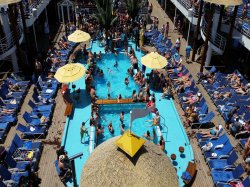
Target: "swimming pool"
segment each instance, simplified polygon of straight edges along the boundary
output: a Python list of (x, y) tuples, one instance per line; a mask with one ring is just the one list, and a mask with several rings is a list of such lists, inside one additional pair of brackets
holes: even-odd
[[(98, 140), (98, 144), (100, 144), (105, 141), (115, 136), (121, 135), (121, 131), (120, 128), (121, 124), (120, 119), (120, 114), (123, 110), (124, 114), (124, 120), (125, 130), (129, 130), (130, 116), (130, 112), (132, 109), (139, 108), (145, 108), (145, 104), (141, 103), (136, 103), (132, 104), (125, 104), (105, 105), (100, 105), (99, 109), (99, 113), (101, 117), (100, 123), (104, 130), (103, 136), (99, 137)], [(149, 127), (152, 123), (145, 121), (152, 120), (152, 115), (150, 114), (142, 118), (139, 118), (133, 121), (132, 128), (132, 132), (141, 137), (145, 134), (147, 130), (150, 132), (151, 137), (153, 137), (153, 127)], [(114, 134), (111, 134), (108, 129), (108, 125), (112, 120), (112, 125), (114, 129)], [(154, 140), (157, 141), (157, 139)]]
[[(169, 158), (171, 154), (175, 154), (177, 158), (174, 164), (176, 168), (180, 186), (185, 186), (180, 176), (187, 166), (189, 161), (194, 159), (193, 151), (180, 119), (173, 102), (172, 99), (166, 99), (158, 100), (162, 97), (160, 92), (155, 92), (156, 99), (156, 104), (161, 116), (161, 132), (165, 140), (165, 152)], [(80, 126), (82, 122), (88, 120), (91, 114), (90, 98), (88, 94), (85, 90), (86, 85), (85, 84), (84, 77), (74, 83), (76, 87), (81, 89), (80, 100), (78, 103), (74, 102), (74, 113), (72, 117), (67, 118), (64, 130), (64, 134), (62, 139), (62, 143), (70, 156), (83, 151), (83, 158), (75, 160), (77, 183), (79, 184), (82, 169), (90, 154), (89, 151), (89, 137), (85, 137), (85, 142), (83, 145), (80, 140)], [(124, 83), (124, 80), (127, 70), (130, 66), (129, 59), (121, 53), (117, 58), (119, 64), (117, 69), (113, 66), (116, 59), (116, 57), (112, 54), (103, 55), (103, 62), (97, 62), (97, 66), (104, 70), (104, 78), (95, 77), (95, 86), (97, 90), (97, 95), (101, 98), (106, 98), (108, 93), (106, 84), (107, 80), (111, 82), (111, 96), (117, 98), (117, 94), (122, 94), (123, 97), (131, 97), (133, 89), (139, 90), (139, 87), (130, 78), (130, 83), (128, 89)], [(115, 131), (114, 135), (120, 135), (119, 120), (119, 114), (123, 109), (125, 113), (125, 129), (129, 129), (129, 111), (134, 107), (143, 107), (146, 105), (136, 103), (132, 105), (114, 106), (101, 106), (100, 109), (101, 123), (104, 127), (104, 138), (98, 142), (100, 143), (112, 137), (107, 128), (109, 121), (112, 120)], [(152, 116), (146, 116), (145, 118), (137, 119), (133, 122), (132, 131), (139, 136), (141, 136), (148, 130), (152, 131), (152, 127), (148, 128), (145, 120), (152, 118)], [(100, 52), (104, 53), (104, 49), (99, 47), (97, 43), (93, 41), (92, 46), (92, 52)], [(181, 156), (179, 150), (179, 146), (183, 146), (185, 148), (184, 155)], [(144, 55), (139, 51), (135, 51), (136, 55), (139, 58)], [(150, 73), (151, 69), (147, 68), (146, 73)], [(67, 186), (73, 186), (73, 183), (67, 183)], [(112, 69), (109, 75), (108, 68)], [(131, 41), (129, 45), (135, 46)], [(157, 132), (157, 138), (159, 135), (158, 130)], [(86, 127), (89, 128), (89, 122)]]

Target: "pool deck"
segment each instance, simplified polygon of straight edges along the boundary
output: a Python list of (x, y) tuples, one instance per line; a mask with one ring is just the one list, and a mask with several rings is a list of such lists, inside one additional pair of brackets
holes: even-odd
[[(56, 99), (56, 107), (55, 109), (51, 127), (49, 128), (47, 137), (43, 141), (45, 142), (44, 147), (39, 165), (38, 176), (42, 179), (40, 186), (45, 187), (51, 186), (56, 187), (64, 186), (60, 181), (60, 180), (56, 173), (54, 165), (54, 161), (56, 158), (56, 150), (58, 145), (60, 144), (66, 120), (64, 113), (65, 105), (60, 91), (59, 89)], [(197, 164), (197, 174), (195, 179), (192, 185), (194, 187), (201, 187), (199, 186), (208, 187), (213, 186), (212, 180), (209, 173), (209, 169), (205, 162), (204, 158), (201, 152), (196, 139), (192, 137), (189, 137), (190, 142), (193, 149), (194, 157)], [(157, 16), (159, 19), (159, 27), (169, 21), (171, 28), (173, 28), (173, 23), (168, 17), (166, 13), (162, 9), (156, 0), (149, 0), (149, 2), (153, 4), (153, 9), (152, 16)], [(30, 90), (26, 97), (20, 113), (18, 116), (18, 122), (24, 123), (24, 122), (20, 114), (21, 114), (25, 111), (31, 111), (27, 104), (31, 97), (32, 91), (32, 86)], [(209, 96), (201, 85), (197, 85), (197, 86), (204, 97), (208, 105), (210, 110), (216, 111), (216, 107), (214, 105)], [(195, 79), (197, 79), (195, 75), (199, 72), (200, 65), (196, 63), (187, 64), (186, 62), (182, 62), (189, 70)], [(16, 129), (16, 126), (11, 127), (10, 131), (4, 144), (5, 148), (9, 146), (15, 133), (20, 134)], [(183, 112), (177, 99), (173, 99), (174, 103), (180, 117), (182, 118)], [(216, 124), (221, 123), (224, 127), (224, 121), (222, 117), (216, 112), (216, 115), (213, 121)], [(181, 48), (180, 53), (185, 55), (185, 48), (186, 42), (183, 37), (181, 40)], [(235, 140), (230, 134), (229, 137), (230, 141), (235, 148), (238, 144), (238, 140)], [(169, 32), (173, 43), (179, 35), (175, 32)], [(239, 158), (237, 161), (239, 163), (243, 163), (242, 158), (239, 152), (237, 151)], [(155, 50), (151, 47), (145, 47), (149, 50)], [(185, 130), (188, 132), (193, 132), (189, 128)]]

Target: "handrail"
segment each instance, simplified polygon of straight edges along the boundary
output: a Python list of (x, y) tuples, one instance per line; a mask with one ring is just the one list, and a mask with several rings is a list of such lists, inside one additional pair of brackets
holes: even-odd
[[(216, 35), (213, 39), (212, 34), (213, 33), (210, 33), (209, 40), (214, 45), (218, 48), (222, 50), (223, 51), (225, 50), (226, 42), (226, 38), (218, 33), (219, 32), (216, 32)], [(203, 17), (201, 26), (202, 32), (203, 32), (206, 37), (207, 35), (207, 27), (208, 25), (204, 18)]]
[(192, 13), (194, 17), (198, 17), (199, 8), (194, 6), (193, 5), (191, 1), (183, 0), (177, 0), (188, 12), (191, 7), (193, 11), (192, 12)]
[[(15, 46), (14, 33), (13, 31), (9, 33), (4, 37), (0, 39), (0, 55), (4, 54), (5, 53), (14, 46)], [(19, 26), (18, 24), (18, 41), (21, 38), (23, 31), (20, 24)]]

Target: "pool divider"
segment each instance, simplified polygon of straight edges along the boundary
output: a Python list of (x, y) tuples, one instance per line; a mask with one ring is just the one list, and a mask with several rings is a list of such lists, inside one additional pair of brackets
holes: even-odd
[(93, 126), (90, 127), (90, 132), (89, 137), (90, 135), (89, 140), (89, 153), (91, 154), (95, 148), (96, 146), (96, 128)]

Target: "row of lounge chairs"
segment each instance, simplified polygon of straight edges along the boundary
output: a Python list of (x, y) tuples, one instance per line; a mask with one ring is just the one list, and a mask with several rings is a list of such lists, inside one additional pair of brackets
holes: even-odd
[(151, 28), (149, 28), (153, 30), (150, 30), (143, 35), (148, 39), (148, 40), (151, 46), (152, 44), (157, 50), (158, 51), (163, 54), (168, 52), (171, 48), (173, 44), (169, 38), (168, 37), (164, 37), (164, 36), (161, 32), (156, 29)]
[[(222, 130), (218, 136), (216, 137), (203, 137), (201, 133), (196, 133), (196, 137), (199, 143), (199, 146), (203, 151), (206, 162), (211, 170), (210, 173), (215, 186), (221, 187), (222, 186), (231, 186), (232, 183), (237, 184), (242, 183), (244, 187), (245, 186), (250, 186), (250, 181), (248, 177), (243, 180), (241, 180), (241, 178), (244, 172), (244, 169), (241, 164), (236, 165), (238, 158), (238, 157), (231, 143), (230, 142), (228, 137), (226, 133)], [(209, 145), (211, 147), (208, 149), (203, 148)]]
[[(5, 154), (1, 158), (4, 164), (0, 164), (0, 175), (2, 176), (2, 180), (0, 182), (0, 187), (11, 186), (17, 186), (21, 183), (25, 183), (24, 179), (28, 181), (31, 173), (37, 170), (40, 159), (42, 153), (43, 145), (41, 141), (31, 141), (40, 138), (45, 138), (48, 129), (51, 123), (52, 118), (55, 105), (54, 99), (56, 95), (59, 86), (59, 82), (53, 78), (45, 78), (39, 77), (39, 78), (33, 91), (32, 98), (28, 102), (28, 104), (32, 110), (31, 112), (24, 112), (22, 116), (26, 124), (18, 123), (17, 127), (16, 129), (21, 132), (21, 138), (16, 134), (13, 139), (8, 149)], [(70, 52), (73, 48), (73, 43), (68, 50), (61, 50), (59, 51), (62, 58), (58, 57), (62, 61), (51, 71), (51, 67), (47, 66), (47, 73), (54, 73), (56, 69), (63, 65), (67, 62), (67, 58)], [(20, 138), (31, 139), (28, 141), (24, 141)], [(42, 122), (41, 118), (45, 118), (46, 120)], [(51, 50), (50, 53), (54, 53)], [(22, 106), (20, 104), (19, 108)]]
[[(211, 85), (206, 79), (201, 82), (204, 88), (205, 88), (211, 99), (214, 103), (218, 110), (221, 115), (227, 123), (233, 123), (235, 120), (236, 115), (239, 119), (240, 123), (245, 123), (250, 120), (250, 110), (246, 109), (246, 105), (250, 105), (250, 94), (243, 95), (239, 94), (237, 94), (235, 90), (230, 86), (230, 81), (226, 79), (226, 78), (228, 74), (217, 72), (215, 67), (211, 68), (210, 73), (215, 73), (215, 82)], [(215, 91), (222, 93), (229, 92), (232, 94), (228, 97), (224, 98), (214, 98), (214, 95)], [(250, 133), (249, 132), (244, 130), (245, 131), (241, 131), (234, 134), (235, 138), (243, 137), (249, 137)], [(242, 77), (242, 78), (241, 82), (245, 85), (249, 84), (247, 80), (243, 78), (243, 76), (236, 70), (233, 72)], [(235, 107), (240, 107), (235, 111), (237, 112), (232, 113), (235, 108)]]
[(25, 97), (29, 89), (30, 85), (30, 81), (25, 81), (20, 77), (16, 75), (12, 74), (11, 76), (1, 82), (0, 91), (0, 106), (1, 110), (0, 117), (0, 143), (4, 143), (11, 126), (16, 124), (17, 120), (17, 114), (19, 111), (21, 107)]
[[(199, 120), (196, 122), (191, 124), (191, 127), (199, 127), (204, 126), (210, 123), (212, 119), (213, 119), (215, 115), (213, 111), (208, 112), (208, 106), (204, 98), (201, 95), (200, 101), (193, 104), (196, 107), (198, 115), (199, 115)], [(184, 88), (184, 93), (177, 93), (179, 101), (180, 101), (182, 108), (185, 111), (188, 106), (189, 108), (189, 104), (186, 104), (184, 100), (183, 101), (183, 97), (187, 97), (198, 94), (199, 90), (195, 85), (194, 79), (193, 81), (191, 73), (189, 76), (189, 80), (192, 80), (192, 82), (190, 86)], [(172, 81), (174, 89), (177, 89), (179, 85), (172, 80), (181, 77), (179, 76), (188, 75), (189, 72), (187, 68), (183, 65), (182, 64), (183, 67), (181, 71), (174, 71), (174, 73), (169, 73), (169, 77)], [(170, 64), (169, 63), (168, 68), (172, 68), (174, 67)], [(177, 68), (176, 66), (173, 68)]]
[(1, 153), (1, 159), (0, 170), (1, 178), (0, 185), (1, 187), (12, 186), (17, 186), (21, 183), (20, 182), (24, 183), (28, 181), (31, 173), (32, 172), (36, 171), (37, 168), (39, 163), (43, 147), (42, 142), (23, 141), (16, 133), (12, 141), (8, 150)]

